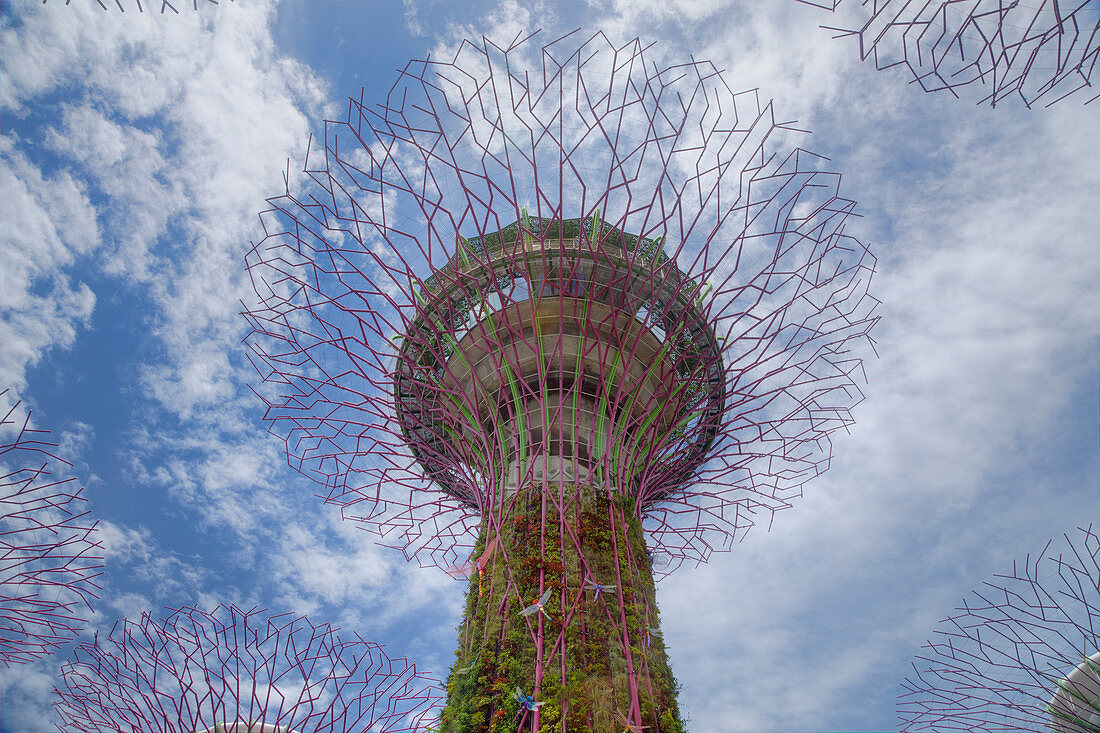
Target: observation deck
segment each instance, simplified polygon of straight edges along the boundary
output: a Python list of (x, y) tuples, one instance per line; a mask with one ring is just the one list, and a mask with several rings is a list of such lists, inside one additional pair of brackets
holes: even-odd
[(706, 456), (717, 435), (725, 400), (725, 374), (720, 345), (705, 316), (703, 284), (688, 278), (665, 253), (660, 241), (625, 234), (597, 218), (550, 221), (526, 216), (502, 231), (473, 239), (457, 238), (456, 254), (416, 292), (417, 312), (401, 340), (393, 380), (398, 419), (406, 440), (423, 469), (452, 497), (480, 507), (487, 482), (511, 490), (522, 484), (559, 479), (636, 491), (643, 473), (649, 475), (647, 498), (667, 493), (686, 481)]

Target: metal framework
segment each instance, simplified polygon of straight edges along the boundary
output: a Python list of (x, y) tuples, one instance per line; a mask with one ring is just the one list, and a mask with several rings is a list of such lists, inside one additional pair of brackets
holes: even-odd
[(437, 716), (441, 692), (437, 682), (416, 673), (415, 666), (403, 658), (390, 660), (378, 645), (352, 635), (339, 636), (328, 624), (313, 625), (306, 617), (221, 606), (209, 613), (185, 606), (162, 620), (144, 614), (138, 621), (118, 621), (109, 635), (79, 645), (73, 661), (65, 664), (54, 704), (68, 731), (117, 731), (121, 733), (267, 732), (350, 733), (421, 730)]
[(58, 446), (49, 440), (49, 431), (30, 427), (30, 411), (22, 412), (19, 401), (13, 401), (6, 390), (0, 392), (0, 667), (44, 657), (73, 638), (87, 620), (91, 598), (98, 597), (97, 577), (101, 574), (102, 557), (95, 554), (101, 549), (81, 486), (70, 474), (72, 465), (52, 453)]
[(261, 217), (267, 235), (247, 258), (259, 302), (246, 314), (254, 330), (247, 340), (263, 378), (271, 431), (285, 440), (290, 464), (323, 486), (327, 501), (409, 557), (471, 579), (444, 724), (457, 730), (621, 730), (623, 723), (665, 732), (680, 729), (673, 682), (659, 633), (652, 577), (729, 547), (759, 518), (786, 507), (829, 462), (831, 432), (849, 425), (875, 300), (866, 295), (874, 258), (843, 228), (855, 205), (838, 194), (840, 177), (795, 142), (801, 133), (777, 119), (755, 91), (733, 92), (708, 61), (657, 68), (637, 40), (617, 48), (600, 33), (583, 41), (576, 32), (542, 46), (519, 36), (509, 45), (463, 42), (450, 60), (411, 61), (381, 106), (352, 99), (345, 120), (325, 122), (323, 149), (306, 156), (307, 184), (276, 199)]
[[(218, 5), (223, 1), (233, 2), (235, 0), (146, 0), (145, 4), (140, 0), (132, 0), (134, 9), (141, 13), (145, 12), (146, 5), (154, 8), (159, 4), (159, 11), (162, 15), (169, 11), (177, 15), (181, 12), (178, 8), (190, 5), (192, 10), (198, 11), (201, 7), (205, 8), (211, 5)], [(108, 11), (115, 9), (122, 13), (127, 12), (126, 3), (121, 0), (94, 0), (101, 10)], [(65, 0), (65, 6), (72, 5), (72, 0)], [(44, 5), (48, 0), (42, 0)]]
[[(838, 32), (838, 37), (857, 37), (861, 59), (873, 58), (877, 70), (903, 65), (925, 92), (947, 90), (956, 97), (966, 87), (982, 90), (979, 104), (995, 105), (1016, 96), (1028, 107), (1041, 100), (1048, 106), (1072, 95), (1088, 104), (1100, 95), (1091, 82), (1100, 52), (1100, 4), (1092, 0), (1039, 0), (1032, 2), (997, 0), (858, 0), (861, 26), (849, 28), (825, 27)], [(856, 5), (855, 0), (799, 0), (834, 11), (842, 5)]]
[(901, 731), (957, 731), (1063, 733), (1098, 733), (1100, 729), (1100, 539), (1090, 526), (1082, 529), (1054, 555), (1050, 543), (1032, 560), (1030, 554), (1021, 565), (967, 597), (958, 614), (944, 620), (913, 665), (914, 677), (905, 679), (898, 705)]

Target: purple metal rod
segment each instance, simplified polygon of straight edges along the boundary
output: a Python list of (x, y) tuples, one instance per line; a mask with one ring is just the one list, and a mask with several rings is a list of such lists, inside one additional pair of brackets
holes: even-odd
[(437, 716), (441, 693), (435, 681), (417, 674), (414, 665), (405, 659), (389, 659), (377, 644), (364, 641), (355, 634), (339, 636), (329, 625), (313, 625), (305, 617), (220, 606), (210, 613), (184, 607), (162, 620), (143, 614), (139, 620), (117, 622), (109, 635), (79, 645), (72, 661), (64, 665), (55, 707), (68, 730), (131, 733), (191, 733), (216, 727), (259, 730), (299, 731), (303, 733), (365, 733), (421, 730)]
[(898, 705), (902, 731), (952, 731), (1090, 733), (1100, 732), (1100, 541), (1090, 525), (1065, 538), (1065, 544), (1052, 551), (1053, 539), (1033, 560), (1030, 555), (1022, 563), (965, 599), (959, 613), (944, 620), (913, 666), (914, 676), (905, 680)]
[(30, 412), (20, 412), (20, 401), (11, 401), (6, 390), (0, 392), (0, 667), (44, 657), (73, 638), (87, 620), (91, 598), (99, 597), (97, 580), (102, 568), (101, 545), (96, 539), (96, 523), (91, 520), (82, 488), (70, 474), (72, 465), (52, 453), (58, 446), (49, 440), (49, 431), (30, 427)]

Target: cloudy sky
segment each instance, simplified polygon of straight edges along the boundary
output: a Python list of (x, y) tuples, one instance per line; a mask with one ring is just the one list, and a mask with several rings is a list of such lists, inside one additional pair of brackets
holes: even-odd
[[(836, 21), (823, 11), (793, 2), (649, 2), (527, 5), (480, 3), (230, 3), (172, 14), (102, 11), (92, 3), (5, 2), (0, 12), (0, 380), (34, 410), (34, 423), (58, 433), (97, 513), (108, 562), (103, 595), (90, 629), (109, 629), (117, 618), (172, 605), (230, 603), (303, 613), (356, 631), (443, 678), (453, 658), (463, 585), (437, 570), (411, 566), (321, 505), (305, 481), (289, 470), (247, 384), (256, 378), (239, 342), (247, 330), (239, 311), (252, 290), (242, 267), (245, 251), (262, 236), (257, 215), (325, 117), (340, 116), (348, 95), (380, 100), (404, 64), (465, 37), (509, 40), (527, 30), (603, 29), (612, 39), (654, 41), (659, 60), (712, 59), (734, 89), (758, 88), (783, 118), (813, 132), (804, 146), (830, 158), (862, 217), (848, 226), (879, 258), (872, 293), (882, 302), (866, 389), (851, 433), (836, 436), (831, 470), (807, 486), (802, 501), (705, 566), (683, 568), (658, 585), (666, 642), (683, 689), (680, 702), (695, 731), (876, 731), (893, 729), (899, 684), (931, 631), (972, 589), (1054, 537), (1100, 518), (1100, 108), (1073, 98), (1048, 109), (1003, 103), (995, 109), (914, 88), (900, 69), (878, 72), (859, 60), (852, 39), (835, 40), (818, 25)], [(2, 673), (2, 731), (50, 729), (49, 693), (66, 650), (56, 657)]]

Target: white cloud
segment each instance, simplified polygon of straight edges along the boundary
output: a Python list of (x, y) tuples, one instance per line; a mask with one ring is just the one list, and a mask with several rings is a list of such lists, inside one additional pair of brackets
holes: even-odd
[(56, 655), (41, 660), (19, 665), (15, 674), (12, 669), (4, 669), (4, 677), (3, 721), (5, 726), (10, 725), (12, 730), (48, 730), (46, 721), (54, 721), (51, 705), (52, 692), (59, 675), (61, 661)]
[(152, 552), (151, 539), (149, 530), (145, 528), (130, 528), (108, 521), (102, 521), (99, 526), (99, 538), (103, 545), (104, 559), (109, 562), (116, 562), (143, 563), (150, 560)]
[[(19, 8), (18, 28), (3, 31), (5, 93), (0, 102), (14, 116), (34, 115), (51, 93), (65, 97), (43, 138), (65, 167), (49, 179), (19, 152), (24, 140), (5, 141), (22, 197), (4, 195), (5, 246), (16, 266), (4, 269), (22, 295), (15, 312), (22, 343), (13, 338), (0, 348), (0, 358), (24, 368), (51, 347), (71, 345), (76, 326), (89, 317), (95, 300), (86, 286), (71, 286), (64, 272), (102, 241), (96, 266), (113, 287), (137, 289), (157, 306), (146, 320), (159, 344), (158, 359), (137, 368), (145, 397), (175, 413), (177, 420), (154, 420), (134, 431), (136, 453), (123, 457), (137, 480), (191, 507), (206, 529), (231, 532), (246, 548), (259, 527), (282, 516), (287, 506), (269, 482), (280, 461), (276, 446), (247, 412), (256, 406), (244, 383), (254, 375), (238, 343), (246, 325), (238, 314), (247, 283), (242, 256), (261, 233), (256, 215), (265, 205), (265, 197), (280, 190), (288, 158), (299, 164), (312, 122), (321, 118), (327, 90), (309, 69), (279, 53), (270, 35), (273, 6), (246, 3), (175, 18), (133, 14), (121, 17), (61, 6)], [(167, 573), (157, 594), (193, 593), (197, 578), (179, 558), (149, 556), (148, 536), (111, 534), (127, 552), (145, 552), (143, 567)], [(31, 295), (35, 277), (48, 272), (54, 286), (48, 298)], [(29, 245), (44, 251), (36, 260), (15, 254)], [(62, 235), (82, 230), (91, 234), (68, 244)], [(48, 60), (36, 51), (51, 48)], [(97, 211), (103, 236), (95, 227)]]
[(162, 153), (167, 144), (160, 130), (146, 131), (132, 124), (112, 119), (93, 104), (66, 106), (60, 124), (46, 132), (47, 144), (80, 171), (85, 179), (93, 182), (96, 193), (106, 197), (106, 203), (98, 207), (104, 229), (111, 234), (101, 264), (103, 271), (135, 280), (147, 279), (151, 271), (158, 270), (151, 251), (159, 239), (165, 235), (170, 216), (187, 206), (188, 201), (178, 182), (172, 181), (171, 169)]
[[(99, 523), (99, 538), (103, 544), (108, 577), (112, 585), (122, 585), (135, 579), (144, 581), (155, 603), (194, 602), (202, 588), (208, 585), (214, 574), (205, 567), (194, 563), (196, 556), (187, 557), (165, 548), (151, 530), (144, 526), (129, 527), (105, 520)], [(115, 589), (107, 588), (98, 605), (100, 626), (104, 623), (103, 619), (116, 617), (108, 609), (126, 616), (145, 610), (156, 610), (145, 597)]]
[[(58, 7), (20, 9), (18, 31), (8, 27), (0, 37), (7, 93), (0, 102), (16, 117), (32, 113), (31, 103), (50, 93), (75, 91), (45, 137), (51, 148), (92, 183), (109, 248), (99, 267), (105, 272), (146, 288), (159, 307), (156, 334), (166, 346), (166, 359), (144, 372), (150, 393), (186, 418), (197, 406), (218, 404), (237, 388), (233, 381), (247, 373), (239, 358), (228, 360), (244, 327), (237, 313), (244, 282), (242, 260), (251, 240), (261, 234), (256, 217), (268, 195), (278, 192), (287, 159), (301, 159), (312, 121), (319, 118), (327, 90), (308, 69), (277, 52), (268, 31), (274, 7), (247, 3), (173, 18), (145, 14), (122, 18), (85, 9)], [(15, 191), (23, 199), (40, 198), (36, 207), (10, 196), (4, 219), (23, 226), (9, 227), (12, 252), (38, 240), (48, 244), (59, 237), (41, 231), (48, 221), (67, 222), (78, 215), (95, 220), (87, 197), (67, 171), (45, 181), (16, 149), (14, 169), (25, 183)], [(19, 325), (33, 337), (13, 357), (5, 347), (0, 356), (20, 364), (31, 363), (51, 344), (69, 346), (73, 327), (59, 328), (55, 322), (70, 313), (64, 311), (48, 321)], [(70, 286), (69, 309), (86, 319), (91, 307), (90, 291)], [(67, 285), (63, 270), (74, 261), (54, 253), (48, 262), (59, 289)], [(35, 53), (40, 47), (53, 49), (48, 63)], [(91, 247), (80, 241), (68, 247), (85, 252)], [(58, 310), (67, 302), (54, 296)], [(74, 207), (77, 193), (84, 208)]]
[(65, 171), (46, 176), (20, 152), (10, 137), (0, 143), (0, 218), (4, 223), (0, 231), (0, 342), (0, 374), (5, 385), (19, 390), (24, 386), (25, 370), (37, 362), (48, 349), (71, 346), (79, 329), (87, 324), (95, 303), (95, 295), (85, 283), (74, 280), (62, 271), (79, 256), (93, 250), (99, 237), (96, 217), (83, 185)]
[(374, 538), (350, 523), (340, 519), (338, 512), (329, 509), (310, 521), (293, 521), (284, 526), (278, 541), (264, 562), (270, 567), (280, 590), (277, 595), (291, 607), (307, 612), (325, 605), (341, 609), (339, 618), (332, 621), (370, 637), (377, 631), (384, 630), (411, 615), (439, 619), (458, 615), (462, 586), (435, 568), (420, 568), (406, 562), (399, 553), (376, 543)]

